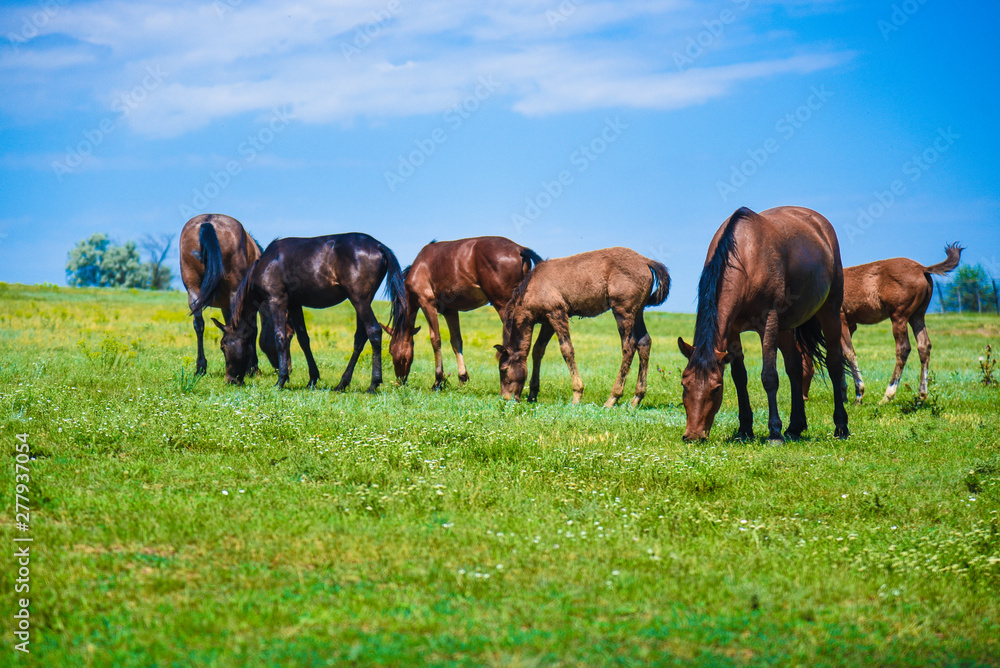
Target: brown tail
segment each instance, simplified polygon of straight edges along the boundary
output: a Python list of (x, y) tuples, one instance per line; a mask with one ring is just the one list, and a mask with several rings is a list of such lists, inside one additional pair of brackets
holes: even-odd
[(953, 270), (957, 267), (960, 261), (961, 252), (964, 250), (964, 247), (959, 246), (957, 242), (945, 246), (945, 251), (947, 255), (946, 260), (931, 266), (925, 268), (925, 273), (929, 274), (944, 275)]

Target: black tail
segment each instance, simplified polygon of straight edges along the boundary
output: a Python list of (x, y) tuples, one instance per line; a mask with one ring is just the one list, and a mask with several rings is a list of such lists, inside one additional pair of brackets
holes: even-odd
[(653, 276), (653, 283), (651, 291), (644, 308), (652, 306), (658, 306), (664, 303), (668, 297), (670, 286), (670, 277), (667, 268), (661, 263), (650, 260), (648, 265)]
[(965, 247), (960, 247), (957, 242), (945, 246), (945, 251), (947, 256), (945, 260), (936, 264), (925, 268), (925, 273), (929, 274), (944, 275), (953, 270), (957, 267), (960, 261), (961, 253)]
[[(794, 330), (795, 339), (803, 355), (811, 359), (814, 366), (827, 368), (827, 345), (819, 319), (814, 316)], [(844, 361), (845, 368), (849, 368), (845, 356)]]
[(397, 259), (393, 252), (383, 244), (379, 243), (379, 247), (387, 263), (386, 286), (386, 292), (391, 305), (390, 327), (405, 321), (407, 307), (404, 277)]
[(527, 275), (533, 267), (544, 261), (543, 258), (531, 249), (526, 247), (522, 247), (520, 253), (522, 260), (522, 275)]
[(209, 223), (205, 223), (200, 227), (199, 236), (201, 259), (205, 266), (205, 272), (198, 297), (191, 308), (191, 314), (201, 311), (213, 302), (220, 286), (225, 272), (223, 264), (221, 249), (214, 227)]

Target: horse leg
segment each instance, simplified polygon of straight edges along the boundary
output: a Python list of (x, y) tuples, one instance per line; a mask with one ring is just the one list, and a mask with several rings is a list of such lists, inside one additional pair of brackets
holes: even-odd
[(761, 334), (762, 354), (762, 364), (761, 381), (768, 398), (769, 416), (768, 424), (769, 432), (769, 440), (773, 442), (784, 442), (781, 431), (782, 425), (777, 403), (777, 393), (779, 382), (776, 363), (779, 333), (778, 314), (772, 310), (767, 316), (765, 327)]
[(314, 389), (319, 379), (320, 374), (311, 351), (310, 340), (306, 328), (304, 320), (304, 315), (301, 306), (297, 305), (289, 308), (289, 320), (300, 346), (302, 349), (306, 358), (309, 372), (309, 378), (308, 389)]
[(463, 345), (458, 311), (449, 311), (442, 313), (448, 326), (449, 330), (452, 349), (455, 354), (458, 367), (460, 385), (469, 381), (469, 377), (463, 354)]
[(359, 311), (356, 318), (356, 329), (354, 337), (354, 345), (351, 357), (340, 381), (334, 389), (334, 391), (339, 392), (344, 391), (351, 382), (356, 364), (367, 339), (367, 333)]
[(363, 328), (372, 349), (372, 376), (371, 383), (367, 391), (370, 394), (374, 394), (382, 382), (382, 366), (381, 353), (382, 349), (381, 340), (382, 330), (372, 309), (370, 301), (356, 304), (356, 309), (359, 315), (359, 323)]
[(930, 352), (932, 347), (927, 330), (925, 325), (923, 312), (922, 314), (912, 316), (910, 320), (910, 325), (913, 329), (917, 342), (918, 352), (921, 364), (920, 381), (918, 393), (918, 397), (920, 401), (926, 400), (928, 392), (927, 387)]
[[(865, 390), (864, 382), (857, 363), (856, 354), (853, 344), (852, 336), (857, 326), (850, 327), (846, 321), (842, 319), (841, 335), (842, 339), (842, 346), (844, 357), (850, 368), (854, 383), (855, 391), (855, 396), (854, 403), (859, 406), (862, 403)], [(846, 384), (845, 386), (845, 397), (846, 395)]]
[(536, 402), (540, 386), (540, 370), (541, 362), (548, 344), (555, 332), (552, 326), (547, 320), (543, 320), (540, 325), (539, 333), (533, 348), (532, 355), (532, 373), (529, 386), (529, 394), (527, 398), (527, 402)]
[(730, 370), (737, 396), (739, 412), (739, 426), (732, 437), (737, 440), (752, 440), (754, 436), (753, 429), (753, 412), (749, 401), (748, 388), (748, 379), (742, 347), (738, 339), (730, 342), (729, 351), (732, 355), (732, 360)]
[(257, 335), (258, 331), (257, 322), (257, 315), (256, 313), (248, 324), (251, 334), (250, 342), (251, 350), (250, 361), (247, 372), (247, 376), (252, 377), (258, 374), (259, 370), (259, 362), (257, 352)]
[(797, 440), (801, 437), (801, 433), (807, 429), (807, 423), (804, 405), (803, 376), (803, 354), (795, 340), (793, 330), (779, 333), (778, 342), (783, 358), (786, 375), (788, 376), (791, 390), (791, 407), (789, 425), (784, 434), (786, 438)]
[(558, 313), (548, 319), (560, 343), (560, 349), (569, 369), (571, 375), (573, 391), (573, 404), (579, 404), (584, 390), (584, 385), (575, 361), (575, 353), (570, 337), (568, 315), (564, 313)]
[(636, 387), (635, 395), (632, 401), (632, 406), (637, 408), (646, 394), (649, 361), (651, 346), (651, 338), (646, 329), (642, 313), (640, 312), (636, 319), (635, 326), (633, 330), (633, 337), (639, 356), (640, 363)]
[(619, 372), (615, 380), (610, 396), (604, 405), (605, 409), (613, 407), (624, 392), (625, 383), (636, 349), (635, 343), (633, 339), (634, 319), (630, 314), (615, 311), (614, 316), (617, 322), (622, 348), (622, 361)]
[(881, 403), (891, 401), (895, 395), (911, 348), (907, 328), (907, 322), (902, 319), (893, 319), (892, 324), (893, 335), (896, 342), (896, 365), (891, 379)]
[(443, 362), (441, 346), (440, 326), (438, 312), (435, 306), (431, 303), (427, 303), (422, 306), (428, 324), (430, 337), (435, 360), (435, 381), (431, 389), (437, 390), (442, 389), (446, 382), (443, 366)]
[(802, 361), (802, 396), (803, 400), (808, 400), (808, 395), (815, 372), (813, 361), (808, 355), (803, 354), (800, 349), (800, 354)]
[(848, 417), (844, 404), (846, 395), (844, 373), (844, 354), (842, 337), (842, 326), (840, 310), (840, 304), (836, 304), (835, 312), (829, 298), (824, 305), (816, 314), (821, 326), (827, 350), (827, 369), (832, 387), (835, 405), (833, 419), (835, 427), (834, 436), (841, 439), (849, 438)]
[(279, 361), (277, 387), (281, 390), (289, 379), (291, 364), (290, 348), (293, 329), (289, 326), (287, 310), (284, 305), (279, 305), (272, 303), (270, 307), (275, 330), (275, 342), (278, 352)]
[(205, 327), (204, 318), (201, 311), (194, 314), (194, 329), (196, 333), (197, 345), (196, 375), (204, 375), (207, 371), (207, 360), (204, 351), (204, 343), (203, 339)]

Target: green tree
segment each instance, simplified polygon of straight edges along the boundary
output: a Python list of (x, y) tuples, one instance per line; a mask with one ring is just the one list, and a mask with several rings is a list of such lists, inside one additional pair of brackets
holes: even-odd
[(148, 282), (147, 273), (143, 269), (139, 253), (134, 242), (129, 241), (122, 245), (116, 245), (103, 234), (96, 234), (80, 242), (69, 253), (66, 268), (68, 285), (83, 287), (90, 286), (115, 287), (142, 287)]
[(941, 294), (943, 310), (947, 311), (968, 312), (992, 312), (996, 310), (996, 296), (994, 292), (995, 288), (986, 270), (980, 265), (971, 266), (963, 263), (958, 268), (954, 278), (944, 289)]

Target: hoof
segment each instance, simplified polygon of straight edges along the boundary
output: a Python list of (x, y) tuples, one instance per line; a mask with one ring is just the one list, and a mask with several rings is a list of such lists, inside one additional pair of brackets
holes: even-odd
[(367, 394), (372, 394), (372, 395), (376, 394), (378, 389), (378, 385), (371, 385), (366, 391)]
[(862, 405), (863, 401), (863, 395), (856, 395), (855, 399), (854, 400), (854, 404), (858, 406)]
[(458, 378), (461, 385), (462, 383), (463, 385), (469, 381), (469, 377), (468, 373), (464, 373), (466, 374), (460, 374)]
[(737, 441), (751, 441), (755, 438), (752, 430), (743, 430), (737, 429), (732, 436), (732, 440)]
[(604, 403), (603, 407), (606, 408), (612, 408), (616, 405), (617, 401), (617, 397), (611, 397)]
[(785, 444), (784, 438), (774, 438), (772, 437), (767, 440), (767, 445), (772, 446), (780, 446)]
[(643, 399), (643, 397), (635, 396), (631, 401), (631, 406), (634, 408), (638, 408), (640, 405)]
[(797, 441), (801, 440), (801, 431), (794, 432), (790, 429), (784, 432), (784, 438), (789, 441)]
[(842, 426), (837, 426), (835, 429), (834, 436), (839, 439), (847, 439), (850, 434), (847, 426), (846, 425)]
[(333, 388), (334, 393), (335, 392), (342, 392), (346, 390), (347, 384), (342, 382)]
[(432, 391), (439, 391), (444, 389), (447, 383), (446, 378), (438, 378), (432, 386)]
[(201, 376), (206, 374), (207, 370), (207, 364), (203, 365), (199, 365), (196, 367), (195, 374), (197, 376)]

